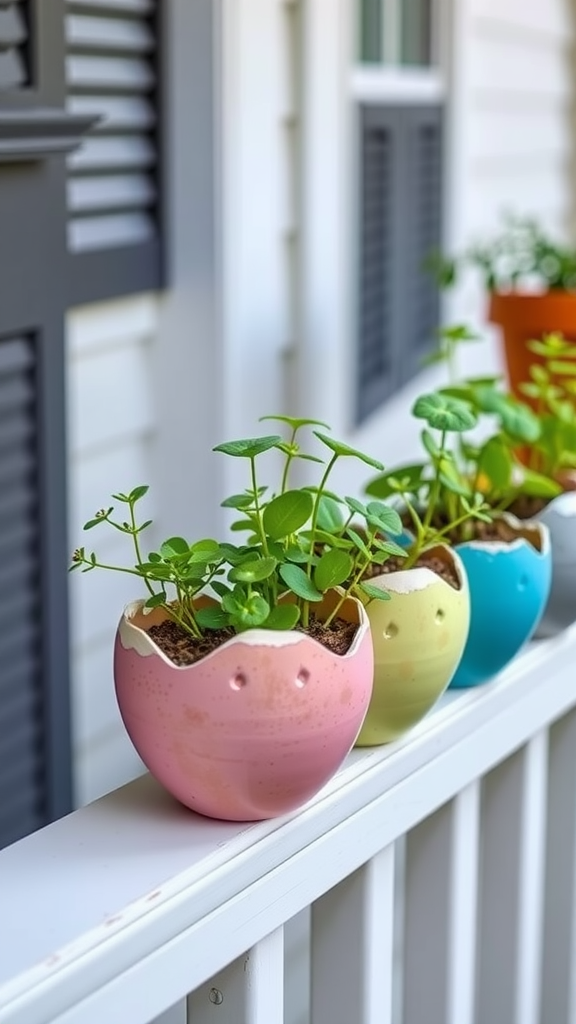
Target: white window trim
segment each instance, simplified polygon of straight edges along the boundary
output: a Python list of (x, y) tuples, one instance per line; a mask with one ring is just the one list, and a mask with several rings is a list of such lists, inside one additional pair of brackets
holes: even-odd
[(366, 65), (354, 67), (350, 77), (350, 90), (352, 99), (359, 103), (370, 104), (394, 103), (417, 104), (436, 104), (445, 100), (446, 92), (443, 76), (437, 68), (394, 68)]

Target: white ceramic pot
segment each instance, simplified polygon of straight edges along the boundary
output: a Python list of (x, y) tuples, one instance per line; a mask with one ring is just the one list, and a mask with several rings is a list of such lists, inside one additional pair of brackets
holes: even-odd
[(550, 502), (539, 516), (540, 521), (546, 525), (550, 532), (552, 551), (552, 584), (548, 602), (538, 629), (538, 637), (551, 636), (566, 628), (576, 621), (576, 491), (567, 491)]

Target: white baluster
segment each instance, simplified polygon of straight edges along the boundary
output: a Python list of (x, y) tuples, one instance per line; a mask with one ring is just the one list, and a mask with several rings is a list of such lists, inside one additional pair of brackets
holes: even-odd
[[(542, 921), (547, 760), (547, 733), (543, 731), (535, 736), (524, 748), (493, 771), (485, 778), (482, 807), (481, 882), (480, 933), (477, 1024), (539, 1024), (542, 936)], [(556, 1020), (546, 1020), (545, 1024), (559, 1024)]]
[(475, 781), (450, 802), (411, 831), (407, 837), (403, 983), (404, 1024), (472, 1024), (474, 1017), (474, 993), (479, 817), (479, 786)]
[(576, 1024), (576, 710), (557, 722), (550, 730), (549, 748), (548, 811), (544, 926), (544, 942), (541, 1021), (545, 1024)]
[(391, 1024), (394, 887), (394, 847), (382, 851), (316, 902), (312, 909), (312, 1024)]
[(153, 1024), (187, 1024), (187, 1009), (186, 1000), (184, 999), (173, 1006), (158, 1017), (154, 1019)]
[(283, 1024), (284, 1019), (283, 996), (284, 968), (283, 929), (279, 928), (257, 944), (249, 951), (190, 995), (188, 999), (188, 1024)]

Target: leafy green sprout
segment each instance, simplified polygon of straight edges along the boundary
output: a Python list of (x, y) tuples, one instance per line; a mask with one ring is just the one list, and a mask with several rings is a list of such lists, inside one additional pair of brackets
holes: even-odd
[(424, 553), (438, 544), (448, 542), (458, 535), (466, 536), (472, 520), (491, 522), (493, 514), (484, 499), (461, 469), (449, 442), (477, 425), (477, 416), (471, 404), (461, 398), (439, 392), (419, 396), (412, 409), (413, 415), (427, 423), (420, 435), (425, 454), (423, 461), (393, 469), (373, 479), (366, 488), (368, 494), (383, 499), (400, 498), (413, 538), (407, 546), (406, 569), (414, 566)]
[[(454, 325), (439, 332), (440, 344), (430, 361), (447, 363), (449, 385), (440, 389), (441, 393), (464, 400), (472, 406), (479, 420), (491, 418), (495, 429), (483, 442), (473, 443), (462, 435), (457, 439), (457, 459), (466, 477), (472, 480), (472, 489), (475, 493), (480, 489), (490, 507), (496, 512), (504, 511), (521, 497), (550, 499), (560, 491), (538, 454), (543, 427), (542, 418), (537, 416), (529, 406), (502, 390), (500, 376), (471, 378), (458, 381), (455, 371), (455, 355), (460, 345), (477, 339), (477, 335), (464, 325)], [(566, 361), (570, 354), (555, 335), (553, 341), (529, 343), (533, 350), (541, 355), (547, 353), (551, 361), (550, 366), (561, 366), (560, 372), (574, 372), (575, 364)], [(518, 458), (518, 446), (529, 445), (532, 453), (528, 467)], [(527, 384), (527, 395), (539, 393), (537, 384)], [(542, 383), (541, 367), (536, 367), (533, 372)]]
[(534, 404), (536, 417), (539, 424), (539, 434), (531, 449), (529, 463), (532, 470), (538, 471), (556, 482), (564, 470), (576, 467), (576, 345), (566, 339), (558, 331), (528, 342), (528, 347), (542, 362), (533, 364), (530, 369), (530, 380), (520, 385), (520, 389)]
[[(88, 531), (104, 523), (132, 538), (134, 566), (110, 565), (80, 547), (74, 552), (71, 568), (87, 572), (99, 567), (140, 577), (148, 590), (146, 609), (161, 608), (187, 632), (198, 639), (207, 630), (229, 628), (238, 633), (250, 628), (293, 629), (299, 621), (304, 629), (309, 625), (311, 608), (318, 605), (328, 592), (338, 588), (339, 597), (324, 622), (327, 626), (337, 615), (348, 596), (362, 596), (366, 599), (387, 599), (390, 595), (362, 579), (371, 563), (381, 564), (392, 554), (405, 553), (387, 537), (403, 528), (396, 512), (377, 501), (365, 507), (351, 499), (341, 499), (327, 490), (328, 479), (338, 459), (355, 458), (376, 469), (383, 469), (380, 462), (314, 429), (314, 435), (329, 452), (327, 461), (300, 451), (297, 436), (302, 427), (326, 426), (310, 420), (276, 417), (291, 428), (288, 442), (276, 434), (218, 444), (214, 450), (234, 458), (245, 459), (249, 468), (249, 486), (244, 492), (227, 497), (221, 504), (238, 512), (239, 518), (232, 525), (233, 532), (247, 531), (248, 537), (243, 544), (222, 543), (208, 537), (192, 543), (181, 537), (171, 537), (145, 558), (141, 549), (141, 535), (151, 524), (150, 520), (138, 523), (137, 506), (149, 489), (145, 486), (112, 497), (127, 508), (126, 520), (116, 517), (113, 506), (103, 509), (84, 525)], [(259, 480), (260, 458), (274, 449), (285, 456), (279, 492), (270, 496)], [(319, 487), (289, 488), (289, 468), (296, 457), (308, 459), (323, 466)], [(213, 600), (207, 604), (198, 600), (207, 594)], [(360, 517), (360, 526), (353, 528), (353, 517)]]

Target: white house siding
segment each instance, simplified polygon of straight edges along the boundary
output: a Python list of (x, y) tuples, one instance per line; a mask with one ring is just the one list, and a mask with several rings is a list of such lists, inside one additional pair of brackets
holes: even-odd
[[(70, 311), (67, 326), (68, 355), (69, 533), (71, 546), (84, 544), (105, 560), (124, 562), (128, 554), (125, 537), (102, 528), (83, 534), (82, 527), (98, 508), (110, 504), (110, 493), (151, 481), (152, 448), (157, 428), (151, 385), (151, 358), (157, 332), (157, 300), (152, 295)], [(87, 802), (134, 776), (141, 767), (121, 723), (114, 696), (112, 673), (112, 641), (120, 608), (136, 594), (130, 577), (96, 571), (85, 576), (75, 573), (70, 575), (71, 635), (71, 664), (75, 795), (78, 805)], [(156, 509), (150, 500), (145, 510), (154, 516)]]

